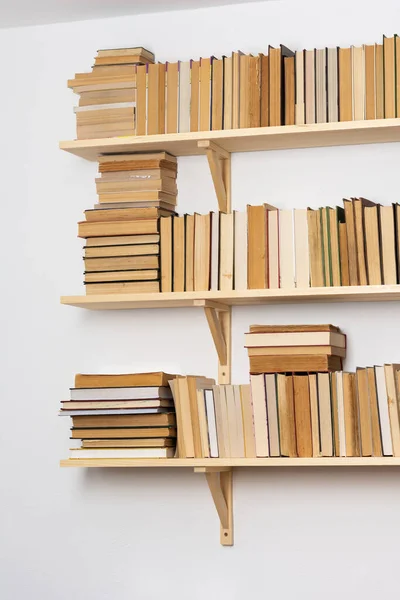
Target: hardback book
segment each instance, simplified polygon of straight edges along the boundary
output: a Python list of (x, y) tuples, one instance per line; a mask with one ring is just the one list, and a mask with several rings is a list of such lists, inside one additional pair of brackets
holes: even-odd
[(257, 330), (251, 329), (250, 333), (245, 334), (245, 347), (280, 346), (294, 346), (298, 345), (303, 346), (335, 346), (341, 348), (346, 348), (346, 336), (336, 331), (322, 330), (317, 330), (301, 331), (297, 330), (287, 331), (277, 331), (277, 326), (275, 329), (267, 333), (265, 329), (261, 330)]
[(253, 206), (247, 205), (248, 236), (248, 289), (264, 289), (266, 286), (266, 224), (265, 210), (264, 206)]
[(365, 253), (365, 234), (364, 213), (366, 206), (375, 206), (375, 203), (363, 198), (357, 198), (353, 199), (356, 242), (358, 265), (359, 285), (367, 285), (368, 283)]
[(383, 35), (383, 46), (384, 68), (384, 118), (396, 118), (396, 84), (395, 77), (396, 65), (395, 42), (395, 38), (393, 37), (389, 38)]
[(115, 410), (120, 409), (141, 409), (160, 408), (162, 407), (171, 409), (174, 405), (172, 399), (156, 399), (132, 400), (117, 400), (113, 399), (107, 400), (84, 401), (80, 400), (76, 401), (62, 401), (62, 410), (104, 410), (111, 409)]
[(246, 456), (245, 445), (244, 421), (242, 412), (241, 389), (241, 385), (235, 385), (230, 387), (233, 387), (234, 401), (235, 414), (236, 430), (236, 440), (237, 456), (243, 458)]
[(191, 74), (191, 66), (189, 61), (179, 63), (179, 106), (178, 113), (179, 117), (178, 128), (178, 132), (190, 132), (190, 111), (191, 89), (191, 84), (190, 80)]
[(288, 457), (297, 457), (296, 433), (293, 390), (293, 379), (291, 375), (287, 376), (280, 373), (277, 377), (277, 389), (278, 407), (281, 455)]
[(129, 270), (110, 272), (111, 271), (93, 272), (85, 272), (84, 277), (84, 283), (87, 284), (99, 283), (101, 284), (109, 282), (134, 282), (139, 281), (141, 282), (154, 280), (158, 282), (158, 269), (153, 269), (151, 270)]
[(194, 291), (194, 224), (194, 215), (185, 215), (185, 291)]
[(199, 78), (200, 82), (199, 103), (200, 114), (199, 125), (199, 131), (209, 131), (211, 128), (211, 76), (213, 57), (208, 58), (201, 58), (200, 61)]
[(170, 448), (131, 448), (109, 449), (94, 449), (84, 448), (82, 449), (71, 449), (71, 458), (78, 459), (113, 459), (136, 458), (173, 458), (174, 454), (174, 449)]
[(326, 48), (327, 74), (327, 88), (328, 118), (328, 122), (339, 122), (339, 100), (338, 77), (338, 48)]
[(383, 278), (382, 283), (387, 284), (397, 284), (397, 278), (396, 253), (395, 226), (393, 206), (379, 206), (381, 235), (382, 269)]
[[(219, 288), (221, 291), (233, 290), (234, 265), (234, 213), (220, 213), (220, 259)], [(244, 257), (242, 256), (241, 260), (243, 261)]]
[(206, 409), (206, 414), (208, 430), (210, 453), (210, 457), (215, 458), (219, 457), (218, 439), (217, 432), (216, 418), (214, 402), (214, 395), (212, 390), (204, 390), (205, 403)]
[(317, 210), (307, 209), (308, 238), (308, 242), (310, 257), (310, 279), (311, 287), (321, 287), (325, 285), (324, 268), (322, 249), (322, 233), (320, 212)]
[(376, 118), (380, 119), (384, 118), (385, 114), (384, 87), (384, 67), (383, 48), (383, 44), (375, 44), (375, 70), (376, 74), (375, 83), (376, 107)]
[(313, 457), (317, 457), (321, 456), (321, 448), (320, 435), (319, 418), (318, 395), (317, 378), (317, 374), (309, 374), (309, 383), (310, 403), (311, 425), (312, 439)]
[(208, 431), (207, 415), (205, 401), (205, 390), (200, 390), (196, 389), (197, 402), (196, 411), (197, 409), (198, 419), (200, 440), (201, 448), (201, 456), (205, 458), (210, 458), (210, 447)]
[(359, 47), (353, 46), (351, 48), (352, 62), (352, 76), (353, 98), (353, 120), (365, 120), (365, 115), (366, 94), (365, 85), (365, 63), (364, 46)]
[[(344, 401), (343, 372), (337, 372), (332, 375), (332, 379), (335, 383), (336, 397), (336, 413), (337, 429), (338, 437), (336, 446), (338, 446), (338, 450), (335, 455), (343, 457), (346, 456), (346, 437), (345, 424)], [(336, 438), (335, 441), (336, 444)]]
[[(220, 289), (220, 242), (220, 216), (222, 214), (218, 211), (211, 213), (211, 263), (210, 267), (211, 271), (210, 276), (210, 290), (216, 290)], [(247, 253), (247, 247), (246, 250)]]
[(294, 228), (293, 210), (279, 210), (279, 257), (280, 263), (279, 267), (280, 279), (280, 288), (287, 289), (295, 288), (296, 277), (295, 270)]
[(160, 247), (158, 243), (156, 244), (143, 244), (121, 245), (112, 246), (108, 245), (104, 246), (84, 246), (84, 259), (103, 258), (130, 257), (140, 256), (160, 255)]
[(376, 119), (376, 70), (375, 45), (364, 45), (365, 69), (365, 117), (367, 120)]
[(345, 426), (346, 448), (346, 456), (360, 456), (360, 445), (359, 422), (356, 388), (355, 375), (354, 373), (349, 373), (343, 372), (343, 392), (344, 414)]
[(327, 114), (327, 62), (326, 49), (315, 49), (315, 99), (316, 97), (315, 106), (315, 119), (316, 123), (326, 123), (328, 115)]
[(269, 448), (268, 431), (267, 416), (265, 390), (264, 374), (250, 376), (251, 393), (253, 409), (256, 453), (257, 457), (269, 457)]
[(304, 73), (304, 51), (295, 51), (295, 71), (296, 83), (295, 87), (296, 93), (295, 119), (296, 125), (301, 125), (305, 123), (305, 96)]
[(178, 129), (179, 93), (179, 63), (167, 63), (166, 66), (166, 133), (177, 133)]
[(380, 430), (381, 434), (383, 456), (393, 456), (393, 450), (390, 421), (388, 399), (386, 388), (385, 369), (383, 366), (374, 366), (375, 376), (376, 390), (378, 406)]
[(246, 128), (250, 127), (250, 121), (249, 98), (250, 94), (249, 85), (249, 71), (250, 59), (253, 58), (251, 55), (241, 54), (239, 59), (240, 67), (239, 101), (239, 128)]
[(341, 285), (346, 286), (350, 286), (349, 265), (348, 249), (347, 232), (347, 224), (344, 222), (339, 222), (339, 245), (340, 265)]
[(254, 458), (258, 455), (256, 454), (255, 437), (252, 398), (250, 384), (242, 385), (240, 387), (243, 422), (245, 453), (246, 458)]
[(260, 127), (261, 123), (261, 71), (260, 56), (249, 56), (248, 75), (248, 127)]
[(149, 372), (147, 373), (119, 374), (82, 374), (80, 373), (75, 375), (75, 388), (87, 388), (91, 389), (96, 388), (117, 388), (136, 387), (140, 388), (151, 387), (167, 387), (170, 381), (178, 376), (174, 374), (169, 374), (162, 372)]
[(276, 378), (275, 374), (267, 374), (265, 377), (266, 403), (267, 410), (268, 432), (270, 452), (270, 457), (276, 457), (280, 456), (279, 420), (278, 415), (277, 391)]
[(239, 290), (243, 290), (247, 289), (248, 273), (247, 255), (248, 241), (247, 211), (235, 211), (234, 214), (234, 289)]
[(304, 50), (305, 90), (305, 122), (308, 124), (312, 124), (316, 122), (315, 95), (315, 50)]
[(288, 48), (282, 45), (276, 49), (269, 46), (269, 122), (270, 126), (279, 126), (285, 123), (285, 118), (284, 114), (285, 106), (284, 66), (284, 59), (287, 57), (293, 57), (294, 53)]
[(268, 213), (267, 257), (268, 263), (268, 287), (272, 289), (278, 289), (280, 285), (280, 266), (279, 243), (279, 210), (270, 210)]
[(107, 222), (82, 222), (78, 223), (78, 236), (84, 238), (104, 236), (134, 235), (153, 234), (158, 234), (158, 219), (141, 219), (139, 220)]
[(333, 456), (333, 429), (332, 416), (331, 393), (330, 378), (329, 373), (321, 373), (317, 373), (318, 393), (319, 416), (320, 422), (321, 450), (321, 455), (326, 457)]
[(172, 277), (173, 271), (172, 272), (173, 260), (173, 237), (172, 224), (173, 222), (172, 217), (160, 218), (160, 255), (161, 277), (161, 292), (171, 292), (173, 281)]
[(223, 59), (218, 60), (216, 58), (212, 63), (212, 77), (211, 108), (211, 118), (212, 130), (223, 130), (223, 105), (224, 97), (223, 93), (224, 89), (224, 73), (223, 68), (224, 66)]
[(177, 441), (173, 438), (123, 438), (119, 439), (86, 439), (81, 441), (82, 448), (102, 449), (111, 448), (117, 449), (118, 448), (168, 448), (175, 447)]
[(138, 281), (132, 282), (105, 283), (95, 283), (85, 284), (85, 290), (87, 295), (108, 294), (133, 293), (156, 293), (160, 291), (160, 286), (158, 281)]
[(324, 372), (341, 370), (342, 366), (342, 358), (335, 356), (289, 355), (285, 356), (253, 356), (249, 358), (251, 374), (287, 372)]
[(97, 428), (99, 429), (90, 428), (72, 429), (72, 439), (98, 439), (127, 438), (176, 437), (176, 429), (171, 427), (148, 427), (142, 428), (136, 427), (132, 428), (124, 427), (114, 428)]
[(190, 83), (190, 131), (197, 132), (199, 129), (199, 87), (200, 61), (191, 60)]
[(261, 127), (265, 127), (269, 126), (269, 55), (259, 54), (260, 64), (260, 123)]
[(398, 370), (400, 369), (400, 365), (392, 364), (385, 364), (384, 368), (386, 385), (387, 401), (389, 409), (389, 415), (391, 431), (393, 454), (395, 456), (400, 456), (400, 432), (399, 415), (398, 388), (399, 384), (398, 375)]
[(223, 82), (224, 86), (223, 99), (223, 129), (232, 129), (232, 118), (233, 108), (232, 104), (233, 96), (233, 61), (232, 56), (228, 57), (224, 56), (223, 59)]
[(149, 427), (176, 426), (176, 418), (174, 413), (162, 413), (161, 414), (157, 414), (109, 415), (92, 415), (85, 416), (79, 415), (73, 416), (72, 422), (74, 428), (96, 428), (135, 427)]
[(171, 413), (171, 408), (167, 407), (159, 407), (157, 408), (126, 408), (118, 409), (114, 408), (108, 409), (87, 409), (83, 410), (77, 409), (72, 410), (62, 409), (59, 412), (59, 416), (88, 416), (86, 417), (117, 415), (115, 416), (128, 415), (141, 415), (164, 414)]
[(346, 357), (346, 348), (338, 348), (330, 345), (328, 346), (291, 346), (287, 347), (283, 346), (261, 347), (254, 347), (248, 348), (248, 357), (257, 356), (275, 356), (298, 355), (329, 355), (338, 356), (342, 358)]
[(218, 449), (220, 458), (225, 458), (229, 457), (229, 446), (228, 431), (226, 431), (226, 423), (225, 418), (223, 420), (223, 405), (225, 405), (224, 416), (225, 417), (226, 411), (225, 394), (222, 386), (212, 386), (213, 394), (216, 424)]
[(383, 455), (382, 448), (382, 442), (380, 422), (377, 389), (375, 377), (375, 371), (373, 367), (366, 367), (367, 376), (368, 392), (369, 398), (371, 421), (372, 445), (372, 454), (379, 457)]
[(310, 286), (310, 273), (309, 250), (309, 241), (308, 226), (307, 209), (296, 209), (293, 211), (294, 219), (294, 233), (295, 255), (295, 265), (296, 287), (301, 288), (306, 288)]
[(243, 53), (241, 51), (237, 51), (232, 53), (232, 128), (236, 129), (240, 127), (240, 80), (241, 76), (240, 69), (240, 58)]
[(285, 102), (284, 109), (284, 125), (294, 125), (295, 123), (295, 56), (284, 57), (284, 98)]
[(181, 292), (185, 291), (185, 217), (173, 217), (173, 292)]
[(91, 400), (95, 401), (106, 400), (140, 400), (164, 398), (171, 398), (171, 390), (166, 386), (150, 386), (146, 387), (130, 386), (126, 386), (116, 387), (115, 385), (111, 387), (95, 387), (91, 388), (85, 387), (71, 388), (70, 393), (71, 400), (76, 401), (87, 401)]
[(349, 281), (351, 286), (355, 285), (359, 285), (360, 281), (359, 276), (357, 243), (355, 219), (354, 209), (352, 200), (345, 199), (343, 200), (346, 226), (347, 238), (348, 259), (349, 271)]
[(149, 64), (147, 74), (147, 134), (161, 134), (165, 133), (165, 64), (158, 63), (156, 64)]
[(351, 48), (339, 48), (338, 53), (339, 79), (339, 117), (340, 121), (353, 121), (353, 89), (352, 66), (352, 61)]
[(194, 290), (197, 291), (209, 290), (210, 284), (210, 245), (211, 229), (210, 225), (211, 221), (210, 214), (200, 215), (196, 213), (195, 215), (194, 256)]
[(365, 207), (364, 213), (365, 239), (367, 271), (368, 281), (370, 285), (382, 285), (382, 277), (381, 262), (382, 264), (380, 237), (380, 230), (379, 207), (377, 206)]
[(368, 382), (366, 369), (360, 369), (358, 368), (356, 372), (356, 385), (358, 405), (360, 425), (361, 456), (372, 456), (372, 434), (371, 411), (368, 390)]
[(306, 375), (293, 375), (293, 387), (294, 407), (295, 417), (296, 439), (297, 455), (300, 457), (312, 457), (313, 455), (312, 437), (310, 396), (308, 376)]
[[(158, 269), (159, 265), (159, 260), (158, 256), (154, 254), (148, 255), (123, 256), (109, 257), (84, 258), (85, 273), (95, 273), (110, 272), (127, 271), (142, 270), (141, 273), (146, 269)], [(136, 279), (142, 279), (139, 275)], [(158, 277), (151, 277), (151, 279), (155, 279)], [(119, 278), (118, 273), (115, 277)]]

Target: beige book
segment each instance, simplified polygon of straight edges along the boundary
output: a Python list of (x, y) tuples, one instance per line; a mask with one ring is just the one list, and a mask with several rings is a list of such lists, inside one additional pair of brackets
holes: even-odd
[(169, 383), (172, 393), (174, 401), (174, 405), (176, 414), (177, 430), (177, 436), (176, 457), (181, 458), (186, 458), (186, 452), (184, 438), (184, 429), (182, 415), (182, 410), (183, 408), (181, 404), (179, 391), (178, 378), (170, 381)]
[(157, 281), (139, 281), (135, 282), (126, 282), (110, 283), (88, 284), (84, 287), (87, 295), (107, 294), (134, 293), (155, 293), (160, 291), (159, 282)]
[(373, 367), (366, 367), (367, 377), (371, 420), (372, 440), (372, 455), (380, 457), (383, 455), (382, 448), (381, 428), (380, 423), (377, 389), (375, 377), (375, 371)]
[(295, 264), (294, 241), (294, 233), (293, 210), (279, 210), (279, 241), (280, 279), (280, 287), (284, 289), (293, 289), (295, 286)]
[(227, 414), (229, 435), (230, 453), (230, 457), (240, 457), (240, 445), (238, 437), (238, 431), (236, 410), (236, 406), (233, 385), (224, 385), (225, 397)]
[(258, 457), (269, 457), (269, 449), (267, 423), (267, 417), (265, 391), (264, 375), (251, 375), (250, 378), (252, 402), (253, 406), (253, 412), (255, 436), (256, 453)]
[(141, 220), (106, 222), (82, 222), (78, 223), (78, 236), (84, 238), (104, 236), (134, 235), (153, 234), (158, 233), (158, 219)]
[(327, 332), (294, 332), (292, 333), (249, 333), (245, 334), (245, 347), (250, 347), (297, 346), (335, 346), (339, 348), (346, 348), (346, 337), (343, 333)]
[(352, 58), (352, 65), (353, 109), (353, 120), (365, 120), (365, 65), (364, 48), (352, 46), (351, 48)]
[(376, 88), (375, 87), (376, 101), (376, 118), (380, 119), (384, 118), (385, 107), (384, 106), (384, 72), (383, 49), (383, 44), (375, 44), (375, 66), (376, 78), (375, 82)]
[(341, 222), (338, 224), (339, 228), (339, 243), (340, 265), (341, 285), (346, 286), (350, 286), (349, 265), (348, 249), (347, 230), (347, 225), (345, 222)]
[(293, 375), (293, 381), (295, 416), (297, 455), (300, 457), (313, 457), (311, 418), (310, 398), (308, 376), (306, 375)]
[(248, 347), (248, 357), (257, 356), (274, 356), (297, 355), (317, 355), (338, 356), (342, 358), (346, 358), (346, 349), (332, 346), (291, 346), (287, 347), (283, 346), (279, 346), (267, 347), (264, 346), (260, 347)]
[(308, 232), (308, 228), (307, 209), (294, 209), (294, 229), (295, 251), (295, 262), (296, 284), (296, 288), (306, 288), (310, 286), (310, 274), (309, 255)]
[(223, 291), (228, 291), (233, 289), (233, 271), (234, 249), (234, 213), (220, 213), (220, 284), (219, 289)]
[(301, 125), (305, 123), (305, 101), (304, 78), (304, 55), (303, 51), (296, 51), (295, 58), (296, 94), (295, 117), (295, 122), (297, 125)]
[[(229, 456), (226, 437), (222, 416), (221, 393), (221, 386), (213, 386), (214, 406), (215, 410), (215, 414), (217, 434), (219, 454), (219, 458), (226, 458)], [(225, 397), (224, 400), (225, 403)]]
[(112, 167), (115, 169), (126, 170), (129, 164), (129, 169), (133, 168), (137, 169), (162, 168), (172, 168), (176, 169), (177, 163), (177, 157), (165, 151), (155, 151), (153, 152), (135, 153), (104, 155), (98, 157), (99, 171), (108, 170)]
[(179, 78), (178, 63), (167, 63), (166, 66), (166, 133), (176, 133), (178, 130), (178, 102)]
[(203, 215), (195, 214), (195, 226), (194, 259), (194, 291), (200, 291), (209, 290), (210, 282), (210, 214)]
[(200, 61), (200, 102), (200, 112), (199, 131), (210, 131), (211, 115), (210, 111), (211, 109), (210, 103), (211, 95), (211, 63), (212, 59), (208, 58), (201, 58)]
[(178, 132), (190, 132), (190, 106), (191, 92), (190, 79), (191, 75), (190, 70), (190, 62), (179, 62), (179, 97), (178, 120)]
[(234, 397), (235, 414), (236, 430), (236, 444), (237, 454), (239, 458), (243, 458), (246, 456), (245, 451), (244, 428), (242, 409), (241, 402), (241, 394), (240, 385), (232, 385)]
[(255, 434), (254, 429), (252, 399), (250, 385), (240, 385), (241, 397), (242, 413), (244, 434), (245, 454), (246, 458), (256, 458)]
[(268, 212), (268, 269), (269, 281), (267, 281), (268, 287), (272, 289), (278, 289), (280, 284), (279, 282), (280, 278), (279, 271), (279, 210), (272, 210)]
[(183, 292), (185, 289), (185, 217), (174, 217), (173, 220), (173, 292)]
[(312, 440), (313, 457), (317, 457), (321, 456), (321, 449), (319, 427), (319, 416), (318, 399), (317, 376), (316, 374), (309, 374), (309, 381), (310, 403), (311, 422)]
[(250, 127), (249, 100), (249, 96), (250, 92), (249, 87), (249, 66), (251, 55), (243, 54), (240, 57), (240, 82), (239, 105), (239, 128), (246, 128)]
[(279, 420), (280, 442), (280, 451), (282, 456), (291, 457), (297, 457), (295, 422), (293, 388), (293, 379), (291, 375), (285, 375), (277, 374), (277, 386), (278, 408)]
[(321, 455), (327, 457), (333, 456), (333, 441), (332, 432), (333, 434), (332, 419), (331, 390), (330, 385), (330, 373), (317, 373), (318, 391), (318, 396), (321, 442)]
[(400, 384), (398, 372), (400, 365), (394, 364), (384, 364), (386, 385), (387, 399), (389, 410), (389, 416), (392, 440), (393, 454), (395, 456), (400, 456), (400, 435), (399, 412), (399, 384)]
[(315, 49), (315, 77), (316, 117), (316, 123), (323, 123), (327, 122), (327, 90), (326, 73), (327, 69), (326, 60), (326, 49)]
[(305, 83), (305, 122), (308, 124), (312, 124), (316, 122), (315, 105), (315, 50), (304, 50)]
[(222, 424), (224, 443), (226, 455), (228, 457), (232, 457), (232, 448), (230, 436), (229, 427), (228, 409), (226, 395), (226, 386), (223, 385), (219, 386), (220, 392), (219, 396)]
[(84, 258), (96, 258), (119, 257), (126, 257), (148, 255), (158, 255), (160, 250), (159, 244), (144, 244), (140, 245), (116, 246), (84, 247)]
[(105, 257), (84, 258), (85, 273), (107, 272), (149, 269), (157, 269), (159, 265), (159, 259), (157, 255), (148, 255), (127, 256)]
[(136, 135), (139, 136), (146, 135), (147, 131), (147, 87), (146, 83), (147, 79), (146, 72), (146, 66), (137, 66), (136, 82), (137, 86), (136, 101)]
[(382, 444), (382, 452), (384, 456), (393, 456), (393, 451), (391, 430), (388, 401), (387, 396), (385, 376), (385, 368), (382, 366), (374, 366), (377, 399), (379, 410), (379, 421)]
[(340, 454), (340, 449), (339, 426), (338, 402), (336, 373), (331, 373), (330, 381), (331, 387), (331, 399), (332, 409), (333, 449), (333, 455), (339, 458)]
[(175, 380), (178, 385), (180, 406), (181, 408), (181, 416), (177, 419), (179, 429), (179, 421), (181, 420), (183, 429), (184, 447), (185, 456), (188, 458), (195, 458), (195, 451), (193, 433), (193, 428), (191, 410), (189, 392), (187, 378), (185, 377), (180, 377)]
[(351, 48), (339, 48), (338, 63), (339, 61), (339, 115), (340, 121), (353, 121), (353, 104), (352, 75), (352, 63)]
[(148, 191), (144, 191), (118, 192), (106, 193), (100, 194), (98, 198), (100, 204), (106, 203), (108, 204), (126, 202), (140, 202), (141, 204), (145, 201), (155, 202), (156, 201), (163, 201), (174, 206), (176, 205), (176, 194), (172, 194), (161, 191)]
[(384, 69), (384, 118), (396, 118), (396, 112), (395, 89), (396, 88), (395, 79), (395, 65), (396, 61), (395, 50), (395, 37), (389, 38), (383, 35), (383, 47)]
[(378, 210), (378, 206), (374, 206), (372, 207), (366, 207), (364, 213), (365, 236), (368, 282), (371, 285), (382, 285), (381, 260), (381, 254), (379, 232)]
[(247, 249), (248, 245), (247, 234), (247, 211), (234, 211), (234, 290), (243, 290), (247, 289)]
[(339, 122), (338, 89), (338, 48), (326, 48), (327, 62), (327, 80), (328, 102), (328, 122)]
[(266, 401), (267, 411), (268, 428), (270, 452), (270, 457), (279, 457), (280, 455), (279, 428), (276, 380), (275, 374), (266, 374), (265, 377)]
[(172, 292), (172, 250), (173, 252), (172, 243), (172, 217), (169, 217), (160, 219), (160, 251), (161, 273), (161, 292)]
[(216, 211), (211, 213), (211, 237), (210, 278), (210, 290), (219, 290), (220, 258), (220, 212)]
[(240, 112), (240, 57), (243, 53), (240, 51), (232, 53), (232, 88), (233, 86), (232, 95), (232, 128), (235, 129), (239, 128)]
[(212, 130), (223, 130), (223, 60), (214, 59), (212, 63), (212, 79), (211, 84), (212, 88), (211, 97), (211, 126)]
[(393, 206), (380, 206), (380, 213), (381, 236), (382, 250), (383, 284), (397, 284), (396, 254), (394, 217)]
[(185, 291), (194, 291), (194, 215), (185, 215), (185, 283)]
[(108, 271), (90, 272), (86, 272), (84, 276), (84, 282), (89, 284), (94, 283), (120, 282), (141, 281), (158, 281), (158, 269), (146, 269), (146, 270), (136, 267), (137, 270), (123, 270), (112, 272)]
[(344, 413), (345, 426), (346, 448), (346, 456), (360, 456), (360, 449), (359, 418), (358, 413), (356, 389), (355, 374), (353, 373), (347, 373), (343, 372), (343, 391)]
[(232, 57), (223, 57), (223, 70), (224, 92), (224, 96), (223, 117), (224, 119), (223, 126), (223, 130), (232, 129), (232, 109), (233, 79), (233, 66)]
[(193, 376), (186, 376), (186, 385), (189, 397), (190, 415), (191, 419), (193, 440), (194, 448), (194, 454), (195, 458), (202, 458), (202, 446), (201, 433), (200, 416), (198, 406), (198, 401), (197, 392), (198, 388), (197, 383), (197, 378)]
[(346, 439), (345, 426), (344, 403), (343, 373), (341, 370), (340, 372), (332, 373), (332, 378), (335, 378), (336, 384), (337, 410), (338, 432), (339, 452), (337, 455), (342, 457), (346, 456)]
[(376, 119), (376, 79), (375, 56), (375, 45), (364, 45), (365, 67), (365, 117), (367, 120)]
[(199, 129), (199, 77), (200, 61), (191, 60), (191, 76), (190, 85), (191, 89), (190, 106), (190, 131), (197, 132)]
[(132, 244), (157, 244), (160, 240), (160, 236), (156, 233), (157, 234), (143, 235), (129, 235), (105, 236), (95, 237), (89, 238), (86, 242), (86, 248), (92, 247), (103, 246), (128, 246)]

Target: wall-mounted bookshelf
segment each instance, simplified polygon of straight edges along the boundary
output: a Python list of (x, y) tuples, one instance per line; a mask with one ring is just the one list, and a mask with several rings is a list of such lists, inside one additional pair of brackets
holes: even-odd
[(188, 156), (204, 154), (204, 150), (197, 143), (205, 141), (211, 141), (227, 152), (242, 152), (320, 147), (395, 142), (400, 141), (400, 119), (379, 119), (368, 121), (355, 121), (332, 123), (241, 129), (141, 136), (84, 140), (64, 141), (60, 143), (60, 148), (87, 160), (96, 161), (99, 155), (115, 153), (166, 151), (176, 156)]
[[(72, 141), (60, 142), (60, 149), (94, 162), (102, 154), (166, 151), (176, 156), (203, 155), (207, 157), (220, 210), (231, 213), (230, 153), (256, 151), (380, 143), (400, 142), (400, 119), (377, 120), (231, 130)], [(172, 308), (195, 307), (204, 309), (219, 361), (218, 383), (231, 383), (231, 306), (248, 306), (285, 303), (340, 302), (383, 302), (400, 300), (400, 285), (365, 286), (294, 289), (270, 289), (235, 291), (173, 292), (169, 293), (63, 296), (61, 304), (92, 310), (129, 310), (143, 308)], [(263, 467), (365, 467), (400, 466), (400, 457), (359, 457), (355, 458), (311, 458), (203, 459), (70, 459), (61, 461), (61, 467), (107, 468), (111, 467), (146, 468), (190, 468), (205, 475), (221, 524), (221, 545), (233, 545), (232, 472), (234, 468)]]

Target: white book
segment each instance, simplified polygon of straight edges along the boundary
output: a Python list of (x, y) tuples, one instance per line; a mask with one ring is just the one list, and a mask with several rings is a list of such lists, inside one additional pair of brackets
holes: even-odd
[(233, 289), (233, 272), (234, 250), (234, 213), (222, 213), (221, 211), (220, 216), (220, 290), (229, 291)]
[(343, 373), (344, 372), (340, 371), (332, 374), (336, 377), (337, 403), (337, 410), (339, 438), (339, 451), (341, 457), (346, 457), (346, 446), (345, 423), (344, 403), (343, 384)]
[(279, 219), (279, 250), (280, 272), (280, 287), (284, 289), (293, 289), (295, 285), (294, 245), (294, 235), (293, 210), (280, 210)]
[(266, 374), (265, 377), (266, 401), (267, 410), (268, 432), (269, 436), (270, 456), (279, 458), (280, 454), (279, 421), (278, 416), (277, 395), (275, 374)]
[(271, 211), (268, 211), (268, 247), (269, 279), (269, 288), (274, 289), (278, 289), (280, 284), (279, 279), (279, 210)]
[(208, 430), (207, 417), (205, 402), (205, 390), (197, 389), (196, 391), (197, 399), (197, 403), (198, 421), (200, 437), (201, 447), (201, 456), (206, 458), (210, 458), (210, 450)]
[(179, 108), (178, 112), (179, 116), (178, 127), (179, 132), (190, 132), (190, 103), (191, 95), (190, 72), (190, 62), (179, 62)]
[(276, 347), (280, 346), (284, 347), (295, 346), (332, 346), (342, 348), (346, 348), (346, 338), (345, 334), (333, 332), (292, 332), (288, 333), (245, 333), (245, 347)]
[(78, 448), (80, 449), (71, 448), (70, 458), (77, 459), (114, 459), (137, 458), (173, 458), (175, 454), (175, 448), (133, 448), (99, 449), (88, 449)]
[(338, 48), (327, 48), (327, 78), (328, 100), (328, 122), (339, 122), (338, 101)]
[(123, 102), (121, 103), (115, 103), (105, 104), (93, 105), (78, 107), (74, 107), (74, 113), (86, 112), (102, 110), (122, 109), (125, 108), (136, 108), (136, 102)]
[(165, 386), (159, 387), (131, 387), (109, 388), (70, 388), (70, 397), (71, 401), (86, 401), (109, 400), (134, 400), (157, 399), (162, 398), (167, 399), (172, 398), (172, 394), (170, 388)]
[(220, 211), (216, 212), (212, 212), (211, 215), (211, 290), (215, 290), (215, 291), (219, 289), (219, 254), (220, 220)]
[(235, 229), (234, 238), (234, 290), (243, 290), (247, 289), (247, 266), (248, 268), (247, 259), (248, 236), (247, 225), (247, 211), (235, 211), (234, 215), (234, 231)]
[(264, 374), (258, 375), (250, 375), (251, 392), (253, 405), (256, 453), (257, 457), (268, 457), (269, 454), (268, 432), (265, 387)]
[(294, 228), (295, 250), (295, 262), (296, 284), (296, 288), (305, 288), (310, 287), (310, 274), (309, 263), (310, 257), (309, 253), (308, 228), (307, 209), (294, 209)]
[(218, 458), (219, 456), (218, 442), (216, 420), (215, 410), (214, 403), (214, 395), (212, 390), (204, 390), (206, 411), (208, 430), (209, 441), (210, 455), (213, 458)]
[(97, 416), (106, 415), (104, 416), (113, 415), (126, 415), (149, 414), (158, 414), (162, 413), (171, 412), (171, 408), (145, 408), (137, 409), (134, 408), (130, 409), (106, 409), (78, 410), (80, 409), (72, 410), (63, 410), (59, 411), (59, 416)]
[(235, 406), (236, 424), (237, 446), (237, 456), (241, 458), (245, 457), (244, 430), (242, 409), (241, 402), (241, 396), (240, 385), (233, 385), (234, 400)]
[(385, 375), (385, 370), (383, 366), (374, 366), (378, 404), (380, 427), (381, 431), (383, 455), (386, 456), (393, 456), (393, 450), (388, 403), (387, 397)]
[(296, 89), (295, 121), (297, 125), (305, 124), (305, 106), (304, 83), (304, 56), (303, 51), (296, 51), (295, 56)]

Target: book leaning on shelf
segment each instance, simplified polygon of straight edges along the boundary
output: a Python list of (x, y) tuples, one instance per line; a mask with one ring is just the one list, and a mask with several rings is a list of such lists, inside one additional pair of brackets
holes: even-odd
[(400, 98), (396, 82), (400, 80), (400, 38), (396, 35), (392, 37), (383, 36), (382, 44), (373, 43), (343, 48), (301, 49), (294, 51), (282, 45), (276, 48), (269, 46), (256, 56), (239, 51), (217, 58), (213, 56), (187, 61), (156, 63), (154, 55), (143, 48), (124, 48), (112, 50), (99, 50), (91, 73), (76, 74), (74, 79), (68, 81), (68, 87), (79, 95), (79, 105), (76, 109), (78, 139), (83, 139), (215, 130), (392, 118), (400, 117)]

